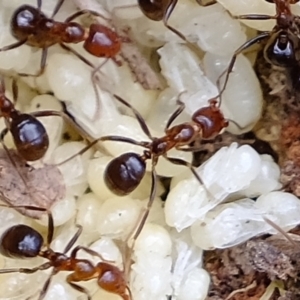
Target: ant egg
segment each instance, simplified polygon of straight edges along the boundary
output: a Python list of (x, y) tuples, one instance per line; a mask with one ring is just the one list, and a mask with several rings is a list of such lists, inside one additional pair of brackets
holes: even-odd
[(272, 191), (280, 189), (283, 186), (280, 182), (280, 169), (278, 165), (274, 162), (271, 156), (267, 155), (261, 155), (261, 167), (260, 172), (256, 178), (252, 180), (249, 186), (245, 189), (240, 192), (242, 194), (248, 197), (255, 197), (259, 195), (266, 194)]
[[(53, 216), (55, 226), (59, 226), (65, 223), (73, 217), (76, 213), (76, 204), (75, 199), (73, 195), (66, 195), (65, 198), (57, 202), (51, 207), (51, 211)], [(41, 219), (36, 221), (44, 226), (47, 226), (48, 222), (48, 217), (47, 215), (43, 215)]]
[(203, 269), (199, 268), (194, 268), (193, 270), (189, 271), (186, 275), (183, 283), (179, 290), (178, 296), (177, 299), (180, 300), (205, 300), (207, 296), (208, 291), (210, 284), (210, 277), (208, 273), (208, 272)]
[(88, 87), (93, 88), (91, 84), (91, 74), (86, 65), (81, 61), (77, 58), (66, 54), (55, 53), (48, 57), (47, 63), (46, 74), (51, 88), (58, 99), (67, 100), (77, 99), (83, 96), (85, 91)]
[(101, 235), (108, 235), (120, 239), (127, 238), (127, 236), (137, 223), (139, 219), (141, 212), (141, 207), (137, 200), (134, 200), (127, 196), (125, 197), (117, 197), (111, 198), (105, 201), (98, 212), (98, 220), (97, 229)]
[[(262, 94), (259, 82), (249, 60), (242, 55), (238, 56), (234, 66), (234, 70), (230, 75), (227, 87), (222, 96), (222, 103), (221, 108), (227, 118), (237, 122), (242, 129), (237, 128), (237, 126), (229, 121), (228, 131), (235, 134), (240, 134), (244, 132), (249, 132), (261, 116), (262, 110)], [(207, 75), (212, 81), (216, 82), (220, 74), (226, 69), (231, 57), (223, 57), (217, 56), (207, 53), (204, 57), (204, 67), (207, 73)]]
[(98, 234), (96, 230), (96, 225), (98, 221), (98, 212), (101, 208), (102, 202), (99, 197), (92, 193), (88, 193), (80, 197), (77, 201), (77, 210), (78, 210), (76, 218), (76, 223), (81, 225), (83, 228), (83, 233), (84, 235), (93, 236), (98, 236)]
[(171, 254), (172, 242), (169, 234), (166, 229), (161, 226), (157, 225), (158, 224), (146, 223), (141, 233), (137, 239), (135, 243), (134, 248), (135, 252), (140, 252), (138, 251), (144, 252), (155, 253), (163, 257)]

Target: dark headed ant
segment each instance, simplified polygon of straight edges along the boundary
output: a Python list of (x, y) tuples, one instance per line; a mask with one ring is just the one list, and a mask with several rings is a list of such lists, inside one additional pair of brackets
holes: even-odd
[(101, 18), (107, 20), (104, 16), (96, 12), (88, 10), (82, 10), (75, 13), (70, 16), (63, 22), (58, 22), (53, 19), (63, 4), (65, 0), (58, 0), (51, 17), (49, 19), (41, 10), (42, 0), (37, 0), (37, 7), (27, 5), (23, 5), (16, 9), (11, 19), (11, 33), (18, 41), (15, 43), (1, 48), (0, 51), (5, 51), (19, 47), (24, 44), (42, 49), (42, 54), (40, 66), (40, 71), (36, 74), (19, 74), (25, 76), (40, 76), (45, 70), (48, 48), (53, 45), (58, 44), (63, 48), (70, 51), (90, 66), (94, 68), (93, 64), (91, 63), (78, 53), (64, 44), (84, 42), (83, 47), (89, 53), (97, 57), (114, 58), (120, 50), (121, 45), (121, 41), (118, 35), (108, 27), (98, 24), (93, 24), (87, 30), (78, 23), (72, 21), (76, 18), (87, 13)]
[[(87, 138), (87, 134), (65, 113), (58, 111), (42, 111), (34, 112), (29, 114), (23, 113), (17, 110), (12, 102), (5, 95), (5, 86), (4, 79), (0, 77), (0, 116), (4, 118), (6, 127), (0, 134), (0, 141), (9, 156), (9, 152), (4, 143), (4, 138), (7, 133), (10, 132), (18, 152), (23, 159), (27, 161), (35, 161), (41, 159), (45, 154), (49, 145), (49, 139), (46, 131), (42, 123), (36, 117), (58, 116), (61, 117), (72, 126), (85, 138)], [(14, 101), (16, 102), (18, 97), (18, 89), (15, 80), (13, 80), (12, 87)]]
[(237, 56), (245, 50), (257, 43), (265, 41), (267, 43), (264, 47), (264, 56), (267, 62), (279, 67), (287, 69), (292, 68), (300, 59), (299, 51), (298, 51), (300, 44), (299, 36), (300, 30), (300, 17), (292, 14), (290, 5), (299, 2), (299, 0), (266, 0), (267, 2), (274, 3), (276, 7), (276, 16), (255, 14), (251, 14), (236, 16), (235, 19), (246, 20), (269, 20), (273, 19), (277, 22), (272, 31), (263, 32), (245, 43), (238, 49), (235, 52), (230, 62), (228, 67), (220, 76), (218, 80), (218, 85), (221, 78), (226, 73), (224, 84), (220, 94), (225, 90), (228, 82), (229, 76), (233, 69)]
[[(124, 300), (130, 300), (132, 299), (130, 290), (125, 280), (123, 271), (111, 264), (96, 252), (88, 248), (81, 246), (76, 246), (71, 252), (70, 257), (66, 254), (73, 246), (82, 232), (82, 227), (77, 225), (78, 229), (74, 236), (70, 240), (62, 253), (53, 251), (50, 247), (53, 238), (54, 230), (54, 223), (52, 214), (45, 209), (31, 206), (18, 206), (16, 207), (31, 210), (44, 211), (48, 213), (48, 230), (46, 243), (44, 251), (42, 248), (44, 244), (44, 240), (41, 234), (31, 227), (23, 224), (10, 227), (3, 233), (0, 239), (0, 253), (4, 256), (12, 258), (25, 259), (36, 257), (42, 257), (49, 261), (33, 268), (26, 268), (0, 269), (0, 274), (20, 272), (19, 273), (31, 274), (36, 272), (53, 268), (39, 295), (38, 299), (42, 300), (46, 294), (53, 276), (62, 271), (72, 272), (66, 278), (67, 283), (76, 290), (86, 295), (88, 300), (93, 299), (87, 289), (77, 284), (77, 282), (86, 281), (96, 279), (98, 286), (107, 291), (118, 295)], [(87, 259), (83, 259), (77, 258), (77, 254), (80, 250), (84, 251), (93, 256), (99, 257), (102, 261), (95, 265)]]
[(146, 171), (146, 161), (151, 159), (152, 169), (152, 183), (150, 195), (146, 210), (132, 240), (136, 240), (145, 223), (154, 200), (156, 194), (157, 180), (157, 175), (155, 169), (156, 164), (161, 156), (167, 160), (174, 164), (186, 166), (190, 169), (199, 182), (203, 184), (201, 179), (190, 163), (178, 158), (174, 158), (167, 155), (168, 151), (174, 148), (178, 150), (187, 151), (196, 151), (197, 148), (188, 146), (192, 143), (201, 139), (207, 140), (214, 139), (222, 130), (228, 126), (228, 120), (226, 120), (218, 105), (216, 98), (209, 100), (209, 106), (201, 108), (193, 114), (191, 122), (188, 122), (170, 127), (174, 120), (181, 114), (185, 107), (184, 103), (178, 100), (179, 106), (177, 110), (170, 116), (165, 129), (165, 136), (158, 138), (152, 136), (146, 122), (136, 109), (135, 109), (127, 102), (117, 95), (113, 96), (124, 105), (130, 108), (138, 121), (143, 132), (149, 137), (150, 141), (144, 141), (140, 142), (130, 138), (118, 136), (105, 136), (95, 140), (75, 155), (67, 159), (67, 161), (82, 153), (100, 141), (110, 141), (123, 142), (139, 146), (145, 148), (142, 155), (132, 152), (125, 153), (115, 158), (107, 165), (104, 176), (104, 179), (109, 189), (117, 195), (122, 196), (127, 195), (137, 188), (144, 176)]
[[(163, 21), (164, 24), (167, 28), (178, 36), (186, 42), (188, 42), (186, 38), (181, 32), (177, 30), (173, 27), (168, 24), (168, 21), (172, 13), (175, 8), (178, 1), (179, 0), (138, 0), (138, 3), (139, 7), (144, 15), (151, 20), (156, 21)], [(216, 3), (216, 1), (214, 0), (208, 1), (210, 2), (205, 2), (205, 0), (196, 0), (199, 5), (203, 6), (207, 6)]]

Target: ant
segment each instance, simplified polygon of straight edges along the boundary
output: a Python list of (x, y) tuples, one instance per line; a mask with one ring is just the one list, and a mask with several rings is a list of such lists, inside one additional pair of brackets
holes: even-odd
[[(177, 4), (178, 0), (138, 0), (138, 5), (143, 14), (148, 18), (153, 21), (163, 21), (165, 27), (167, 28), (178, 36), (184, 41), (189, 43), (189, 42), (184, 35), (173, 27), (168, 24), (169, 19), (171, 15)], [(204, 6), (208, 6), (213, 4), (217, 2), (214, 0), (210, 0), (212, 1), (205, 2), (205, 0), (196, 0), (199, 5)]]
[(269, 20), (273, 19), (276, 20), (276, 24), (271, 31), (263, 32), (251, 39), (247, 41), (235, 51), (226, 70), (221, 74), (218, 80), (218, 85), (220, 85), (220, 80), (223, 75), (226, 74), (223, 87), (220, 92), (220, 95), (225, 90), (229, 79), (229, 76), (233, 69), (237, 56), (245, 50), (255, 44), (265, 41), (266, 43), (263, 50), (266, 61), (278, 67), (289, 69), (293, 69), (294, 66), (300, 59), (298, 51), (299, 46), (300, 21), (300, 17), (292, 14), (290, 5), (299, 2), (299, 0), (264, 0), (275, 4), (276, 8), (276, 15), (274, 16), (258, 14), (250, 14), (235, 16), (236, 19), (245, 20)]
[(16, 9), (11, 18), (11, 33), (18, 41), (0, 49), (0, 52), (17, 48), (24, 44), (42, 49), (42, 53), (39, 72), (36, 74), (19, 74), (22, 76), (33, 76), (37, 77), (43, 74), (46, 66), (47, 53), (49, 47), (58, 44), (64, 49), (70, 51), (94, 69), (94, 65), (74, 50), (64, 44), (84, 42), (83, 47), (89, 53), (97, 57), (111, 58), (115, 60), (115, 57), (120, 50), (121, 44), (121, 40), (117, 33), (105, 26), (100, 24), (92, 24), (89, 29), (85, 29), (81, 24), (72, 21), (76, 18), (87, 13), (100, 17), (105, 20), (110, 21), (106, 17), (96, 12), (88, 10), (81, 10), (71, 15), (63, 22), (58, 22), (53, 19), (63, 4), (65, 0), (58, 0), (50, 19), (41, 11), (42, 0), (37, 0), (37, 7), (30, 6), (25, 4)]
[[(33, 112), (29, 114), (23, 113), (16, 109), (12, 101), (5, 96), (5, 85), (3, 77), (0, 80), (0, 114), (5, 120), (6, 127), (0, 134), (0, 141), (9, 156), (9, 152), (4, 143), (4, 138), (7, 133), (10, 132), (18, 152), (23, 159), (27, 161), (35, 161), (41, 159), (45, 154), (49, 145), (49, 139), (44, 126), (36, 117), (60, 116), (73, 127), (85, 138), (90, 139), (86, 133), (64, 112), (50, 110)], [(12, 82), (12, 87), (14, 102), (16, 102), (18, 97), (18, 90), (15, 79)]]
[[(99, 254), (91, 249), (81, 246), (76, 246), (71, 252), (70, 257), (66, 253), (71, 249), (78, 239), (82, 232), (82, 226), (76, 225), (78, 229), (74, 236), (70, 240), (62, 253), (53, 251), (50, 247), (53, 238), (54, 230), (54, 223), (52, 214), (47, 209), (31, 206), (17, 206), (18, 208), (48, 212), (48, 230), (45, 248), (43, 251), (44, 240), (41, 234), (31, 227), (23, 224), (10, 227), (3, 233), (0, 239), (0, 253), (4, 256), (12, 258), (25, 259), (36, 257), (42, 257), (49, 261), (33, 268), (26, 268), (0, 269), (0, 274), (20, 272), (19, 273), (31, 274), (41, 270), (53, 268), (39, 295), (38, 299), (42, 300), (46, 294), (53, 276), (62, 271), (73, 272), (67, 276), (66, 280), (68, 284), (78, 291), (85, 294), (88, 300), (92, 298), (89, 292), (83, 287), (77, 284), (77, 282), (84, 281), (88, 281), (92, 279), (96, 279), (99, 286), (106, 291), (119, 295), (124, 300), (132, 300), (131, 292), (125, 280), (123, 271), (112, 265)], [(102, 261), (95, 265), (87, 259), (81, 259), (77, 258), (77, 253), (82, 250), (93, 256), (99, 257)], [(16, 206), (10, 206), (15, 209)]]
[(119, 102), (131, 109), (139, 124), (143, 132), (149, 137), (150, 141), (144, 141), (140, 142), (130, 138), (118, 136), (106, 136), (96, 139), (80, 151), (63, 162), (61, 164), (83, 153), (88, 149), (100, 141), (110, 141), (123, 142), (139, 146), (145, 148), (142, 155), (132, 152), (125, 153), (115, 158), (107, 165), (104, 176), (105, 183), (111, 191), (117, 195), (122, 196), (127, 195), (137, 188), (144, 176), (146, 171), (146, 161), (151, 159), (152, 169), (152, 182), (150, 195), (146, 210), (141, 219), (141, 221), (132, 239), (136, 240), (145, 223), (153, 203), (156, 194), (157, 182), (157, 175), (155, 169), (156, 164), (161, 156), (174, 164), (186, 166), (190, 169), (199, 182), (203, 183), (201, 179), (190, 163), (178, 158), (174, 158), (167, 155), (168, 151), (174, 148), (178, 150), (187, 151), (196, 151), (198, 148), (188, 146), (193, 142), (197, 142), (201, 139), (206, 140), (214, 139), (230, 123), (225, 118), (219, 107), (218, 102), (215, 98), (209, 100), (209, 106), (203, 107), (197, 110), (192, 116), (192, 121), (170, 127), (173, 122), (183, 111), (185, 107), (184, 103), (177, 99), (179, 106), (176, 111), (172, 114), (167, 122), (164, 136), (159, 138), (152, 136), (148, 127), (145, 121), (138, 111), (126, 101), (117, 95), (113, 95)]

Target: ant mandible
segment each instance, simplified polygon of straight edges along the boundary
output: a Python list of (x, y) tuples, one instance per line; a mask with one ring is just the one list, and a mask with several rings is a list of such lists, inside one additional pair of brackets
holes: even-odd
[(223, 75), (226, 74), (224, 84), (220, 92), (221, 95), (226, 88), (229, 78), (229, 76), (233, 69), (237, 56), (251, 46), (260, 42), (266, 41), (266, 45), (264, 47), (264, 59), (273, 65), (284, 68), (293, 68), (300, 58), (298, 51), (300, 44), (300, 26), (300, 17), (292, 14), (290, 5), (299, 2), (299, 0), (264, 0), (275, 4), (276, 8), (276, 12), (275, 16), (255, 14), (250, 14), (235, 16), (236, 19), (245, 20), (269, 20), (273, 19), (276, 20), (276, 24), (271, 31), (263, 32), (246, 42), (239, 48), (235, 51), (226, 70), (221, 74), (218, 80), (218, 87), (220, 84), (220, 80)]
[(113, 96), (124, 105), (131, 109), (137, 120), (143, 132), (149, 137), (150, 141), (144, 141), (140, 142), (130, 138), (118, 136), (105, 136), (95, 140), (79, 152), (69, 158), (61, 164), (83, 153), (88, 149), (100, 141), (110, 141), (123, 142), (139, 146), (145, 148), (142, 155), (132, 152), (125, 153), (115, 158), (107, 165), (104, 176), (105, 183), (111, 191), (120, 196), (127, 195), (137, 188), (144, 176), (146, 171), (146, 161), (151, 159), (152, 169), (152, 182), (150, 195), (146, 210), (141, 219), (141, 221), (132, 239), (136, 240), (145, 223), (153, 203), (156, 194), (157, 180), (157, 176), (155, 168), (161, 155), (167, 160), (174, 164), (186, 166), (190, 169), (199, 182), (203, 183), (201, 179), (190, 163), (178, 158), (170, 157), (166, 154), (173, 148), (183, 151), (194, 151), (198, 148), (188, 146), (192, 143), (201, 139), (206, 140), (214, 139), (222, 130), (228, 126), (228, 121), (224, 116), (220, 109), (216, 98), (209, 100), (209, 106), (198, 109), (192, 116), (192, 121), (170, 127), (174, 120), (181, 114), (186, 106), (178, 99), (179, 107), (170, 117), (166, 125), (164, 136), (159, 138), (153, 137), (145, 121), (138, 111), (131, 106), (127, 101), (116, 95)]
[(64, 44), (84, 42), (83, 46), (85, 50), (96, 57), (111, 58), (115, 60), (115, 57), (120, 50), (121, 44), (121, 40), (117, 34), (110, 28), (100, 24), (92, 24), (89, 29), (86, 29), (78, 23), (72, 21), (83, 14), (89, 14), (100, 17), (105, 20), (109, 20), (102, 15), (96, 12), (88, 10), (81, 10), (71, 15), (63, 22), (58, 22), (53, 19), (61, 7), (65, 0), (58, 0), (51, 17), (49, 19), (41, 10), (42, 0), (37, 0), (37, 7), (27, 5), (23, 5), (16, 9), (11, 19), (11, 33), (18, 41), (10, 45), (1, 48), (0, 52), (17, 48), (24, 44), (42, 49), (42, 55), (40, 65), (40, 71), (36, 74), (19, 74), (25, 76), (40, 76), (45, 70), (48, 48), (53, 45), (58, 44), (64, 49), (70, 51), (94, 69), (95, 66), (74, 50)]
[[(36, 117), (58, 116), (61, 117), (80, 133), (85, 139), (91, 139), (86, 132), (83, 131), (68, 115), (63, 112), (50, 110), (48, 111), (41, 111), (33, 112), (29, 114), (23, 113), (17, 110), (12, 102), (5, 95), (5, 86), (4, 79), (0, 77), (0, 117), (4, 118), (6, 127), (0, 134), (0, 141), (9, 156), (9, 152), (4, 143), (4, 138), (7, 133), (10, 132), (17, 150), (21, 157), (27, 161), (35, 161), (41, 159), (47, 151), (49, 144), (49, 139), (46, 131), (42, 123)], [(16, 102), (18, 97), (18, 89), (15, 80), (13, 80), (12, 87), (14, 102)]]
[[(163, 21), (165, 27), (167, 28), (178, 36), (186, 42), (190, 43), (189, 42), (184, 35), (173, 27), (168, 24), (169, 19), (171, 15), (177, 4), (178, 0), (138, 0), (138, 5), (143, 14), (148, 18), (153, 21)], [(199, 5), (204, 6), (212, 5), (213, 4), (217, 2), (213, 0), (212, 0), (206, 3), (205, 0), (196, 0)]]
[[(45, 209), (31, 206), (17, 206), (19, 208), (48, 212), (48, 230), (46, 243), (44, 251), (43, 248), (44, 240), (41, 234), (31, 227), (23, 224), (10, 227), (3, 233), (0, 239), (0, 253), (4, 256), (12, 258), (25, 259), (36, 257), (42, 257), (49, 261), (33, 268), (26, 268), (0, 269), (0, 274), (13, 273), (19, 272), (20, 273), (31, 274), (41, 270), (53, 268), (39, 295), (38, 299), (42, 300), (46, 294), (53, 276), (62, 271), (73, 272), (67, 276), (66, 280), (68, 284), (78, 291), (85, 294), (88, 300), (92, 298), (89, 292), (83, 287), (77, 284), (77, 282), (96, 279), (98, 286), (107, 291), (121, 296), (123, 300), (132, 300), (131, 292), (125, 280), (123, 271), (111, 264), (96, 252), (88, 248), (81, 246), (76, 246), (71, 252), (70, 257), (66, 254), (74, 245), (82, 232), (82, 226), (76, 225), (78, 229), (74, 236), (70, 240), (62, 253), (53, 251), (50, 247), (53, 238), (54, 230), (54, 223), (52, 213)], [(87, 259), (81, 259), (77, 258), (77, 254), (80, 250), (84, 251), (93, 256), (99, 257), (102, 261), (95, 265)], [(11, 206), (10, 207), (16, 208), (16, 206)]]

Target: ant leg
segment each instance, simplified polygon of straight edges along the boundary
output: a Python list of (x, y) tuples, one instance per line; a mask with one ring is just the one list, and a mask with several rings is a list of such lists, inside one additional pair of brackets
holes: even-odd
[(96, 17), (99, 17), (109, 22), (111, 21), (111, 19), (106, 17), (103, 15), (95, 11), (90, 10), (86, 9), (83, 9), (73, 14), (67, 18), (65, 20), (66, 23), (70, 22), (77, 18), (77, 17), (81, 16), (85, 14), (89, 14)]
[[(142, 230), (145, 224), (156, 195), (157, 185), (157, 176), (154, 165), (152, 167), (152, 172), (151, 174), (152, 178), (152, 182), (150, 196), (149, 200), (147, 204), (146, 211), (145, 210), (143, 217), (142, 215), (141, 221), (133, 237), (134, 242), (138, 237)], [(131, 246), (132, 250), (134, 245)]]
[(85, 288), (78, 285), (72, 282), (73, 281), (72, 274), (71, 274), (67, 276), (67, 280), (66, 278), (68, 284), (72, 287), (79, 292), (83, 293), (87, 296), (87, 300), (91, 300), (92, 298), (87, 289), (85, 289)]
[(14, 166), (23, 182), (25, 187), (29, 190), (30, 190), (27, 184), (26, 179), (23, 175), (20, 169), (17, 165), (15, 161), (12, 157), (10, 153), (10, 151), (7, 147), (4, 142), (4, 138), (5, 136), (9, 131), (9, 130), (6, 126), (5, 130), (4, 128), (0, 134), (0, 142), (7, 155), (13, 166)]
[(31, 268), (20, 268), (4, 269), (0, 269), (0, 274), (15, 273), (20, 273), (31, 274), (41, 270), (45, 270), (51, 268), (49, 267), (53, 267), (52, 266), (50, 262), (48, 262), (41, 265), (30, 269)]
[(37, 7), (39, 11), (40, 12), (41, 12), (42, 2), (42, 0), (37, 0)]
[(13, 103), (16, 104), (18, 99), (18, 88), (17, 83), (15, 79), (13, 79), (12, 82), (12, 87), (13, 99)]
[(108, 62), (108, 58), (106, 58), (103, 62), (92, 71), (91, 78), (92, 83), (93, 87), (96, 97), (96, 111), (92, 119), (94, 121), (95, 121), (99, 118), (100, 108), (100, 96), (97, 87), (97, 82), (99, 82), (98, 78), (97, 77), (97, 72), (99, 72), (102, 67)]
[(41, 292), (38, 298), (38, 300), (42, 300), (45, 296), (47, 292), (52, 279), (55, 274), (57, 274), (57, 271), (54, 269), (53, 269), (46, 282), (45, 282)]
[(35, 117), (41, 117), (56, 116), (60, 117), (72, 127), (80, 134), (82, 138), (87, 140), (88, 141), (94, 141), (94, 138), (91, 136), (78, 125), (69, 115), (64, 112), (58, 111), (46, 110), (48, 111), (40, 111), (32, 112), (31, 115)]
[(60, 9), (65, 0), (58, 0), (58, 1), (54, 9), (50, 18), (53, 19)]
[(185, 108), (185, 104), (178, 99), (177, 102), (177, 103), (179, 106), (174, 113), (170, 116), (168, 120), (165, 128), (165, 133), (167, 130), (171, 125), (176, 118), (182, 113)]
[(248, 14), (244, 15), (234, 16), (235, 19), (244, 20), (263, 20), (278, 19), (276, 18), (278, 17), (274, 16), (259, 14)]
[(59, 163), (54, 166), (59, 166), (71, 160), (77, 156), (82, 154), (86, 152), (89, 149), (96, 145), (98, 142), (102, 141), (110, 141), (123, 142), (139, 146), (146, 148), (149, 148), (149, 143), (147, 142), (138, 142), (132, 139), (126, 137), (116, 136), (105, 136), (94, 140), (90, 143), (84, 148), (75, 154), (71, 156), (62, 162)]
[[(271, 32), (264, 32), (246, 42), (240, 47), (235, 51), (231, 59), (228, 67), (222, 72), (217, 81), (217, 85), (219, 89), (219, 97), (225, 91), (229, 78), (229, 74), (232, 72), (237, 56), (245, 50), (251, 46), (267, 38), (271, 35)], [(221, 78), (226, 74), (224, 84), (221, 90), (220, 89), (220, 82)], [(220, 100), (219, 106), (221, 105), (221, 101)]]
[(120, 102), (127, 107), (130, 108), (133, 113), (138, 121), (140, 126), (144, 133), (148, 136), (150, 140), (153, 140), (153, 138), (147, 125), (144, 119), (137, 110), (133, 107), (126, 101), (117, 95), (115, 93), (113, 96)]
[(47, 48), (43, 48), (42, 51), (40, 66), (40, 71), (39, 69), (38, 73), (34, 74), (20, 73), (17, 75), (24, 77), (30, 76), (34, 77), (38, 77), (42, 75), (43, 74), (45, 70), (47, 57), (48, 53), (48, 46)]
[[(83, 230), (82, 226), (78, 224), (76, 224), (76, 226), (78, 229), (77, 231), (72, 238), (68, 243), (65, 248), (63, 252), (64, 254), (68, 252), (73, 246), (78, 239), (81, 234), (82, 234), (82, 230)], [(73, 251), (72, 252), (73, 254)]]
[(5, 46), (2, 48), (0, 48), (0, 52), (1, 52), (14, 49), (19, 47), (26, 43), (27, 41), (27, 39), (24, 39), (26, 40), (19, 41), (15, 43)]
[(82, 250), (89, 254), (93, 256), (99, 257), (103, 262), (110, 263), (115, 263), (115, 261), (111, 261), (106, 259), (100, 254), (93, 250), (83, 246), (78, 246), (73, 249), (71, 255), (69, 256), (73, 259), (75, 259), (78, 251)]
[(60, 46), (65, 50), (70, 52), (76, 56), (82, 61), (86, 64), (94, 69), (96, 68), (92, 63), (80, 54), (71, 48), (62, 43), (60, 43)]

